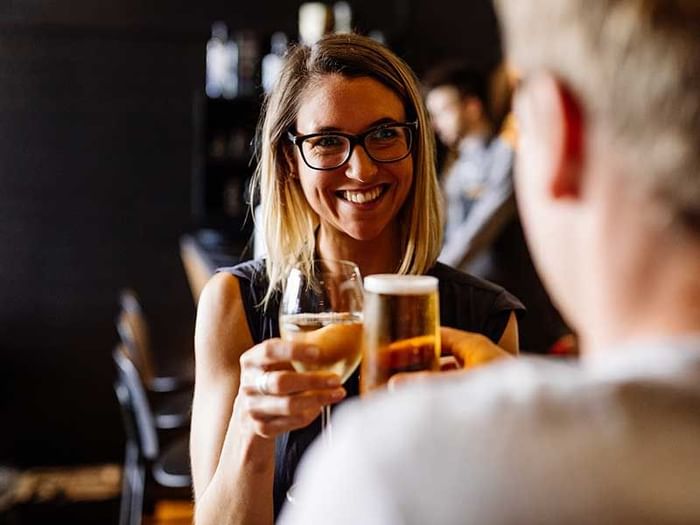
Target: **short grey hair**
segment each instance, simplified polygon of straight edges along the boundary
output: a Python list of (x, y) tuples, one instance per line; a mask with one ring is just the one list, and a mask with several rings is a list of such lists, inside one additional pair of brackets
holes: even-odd
[(499, 12), (508, 54), (523, 74), (545, 70), (559, 77), (584, 106), (584, 119), (601, 126), (629, 167), (628, 182), (651, 196), (671, 219), (700, 235), (700, 72), (700, 3), (696, 0), (494, 0)]

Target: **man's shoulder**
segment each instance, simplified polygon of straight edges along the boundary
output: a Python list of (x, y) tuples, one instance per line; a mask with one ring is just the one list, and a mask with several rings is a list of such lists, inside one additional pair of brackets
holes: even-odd
[[(417, 385), (355, 405), (338, 419), (338, 435), (349, 429), (356, 452), (369, 456), (367, 463), (380, 471), (383, 481), (396, 486), (397, 507), (414, 505), (410, 494), (425, 494), (427, 498), (447, 499), (455, 503), (450, 515), (443, 516), (435, 522), (448, 522), (462, 512), (474, 522), (492, 522), (517, 516), (543, 516), (549, 508), (558, 515), (578, 514), (588, 508), (605, 516), (637, 517), (641, 511), (633, 507), (608, 508), (609, 496), (601, 492), (601, 480), (606, 480), (606, 490), (625, 501), (634, 501), (642, 495), (663, 489), (671, 492), (669, 501), (687, 506), (692, 501), (678, 492), (686, 482), (700, 483), (700, 456), (697, 452), (700, 435), (700, 387), (680, 387), (671, 376), (658, 377), (644, 374), (613, 378), (590, 373), (577, 367), (534, 359), (525, 359), (466, 374), (439, 384)], [(498, 501), (512, 501), (513, 509), (500, 509)], [(700, 516), (699, 503), (692, 503), (693, 512)], [(426, 509), (415, 504), (416, 516)]]
[[(471, 425), (474, 420), (479, 426), (493, 419), (494, 430), (511, 417), (520, 424), (537, 426), (536, 433), (547, 432), (551, 427), (566, 424), (576, 427), (580, 422), (586, 426), (609, 423), (608, 416), (642, 420), (650, 415), (649, 409), (662, 409), (663, 403), (674, 398), (681, 408), (685, 398), (687, 407), (700, 406), (700, 351), (664, 363), (658, 358), (656, 369), (650, 362), (657, 353), (629, 359), (608, 368), (590, 367), (569, 361), (537, 356), (521, 358), (462, 373), (454, 374), (454, 378), (437, 378), (378, 396), (370, 403), (363, 403), (355, 409), (363, 414), (358, 417), (376, 417), (377, 421), (389, 417), (421, 427), (421, 420), (428, 412), (433, 421), (444, 420), (444, 424), (460, 424)], [(425, 432), (440, 432), (426, 425)], [(700, 410), (695, 414), (700, 425)]]

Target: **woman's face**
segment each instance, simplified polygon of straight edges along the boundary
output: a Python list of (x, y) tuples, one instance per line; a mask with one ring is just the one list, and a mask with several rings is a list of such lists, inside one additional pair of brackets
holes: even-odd
[[(318, 215), (323, 228), (330, 228), (358, 240), (371, 240), (377, 238), (396, 218), (410, 190), (413, 178), (412, 154), (399, 161), (388, 163), (378, 163), (372, 160), (361, 146), (356, 145), (347, 163), (330, 171), (315, 170), (306, 165), (297, 147), (294, 148), (297, 171), (304, 194), (311, 207)], [(309, 87), (302, 97), (296, 124), (296, 134), (303, 135), (325, 131), (337, 131), (352, 134), (359, 134), (379, 124), (392, 123), (404, 123), (406, 119), (405, 108), (399, 97), (389, 88), (369, 77), (347, 78), (337, 74), (329, 74), (320, 78)]]

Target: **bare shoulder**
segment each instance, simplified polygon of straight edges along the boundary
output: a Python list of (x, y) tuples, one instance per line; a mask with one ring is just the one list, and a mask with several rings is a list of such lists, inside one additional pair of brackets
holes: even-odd
[(238, 368), (238, 361), (242, 353), (254, 344), (248, 326), (238, 279), (233, 275), (223, 272), (214, 275), (206, 284), (201, 294), (197, 311), (197, 317), (195, 335), (195, 352), (198, 365), (205, 364), (224, 367), (225, 369)]

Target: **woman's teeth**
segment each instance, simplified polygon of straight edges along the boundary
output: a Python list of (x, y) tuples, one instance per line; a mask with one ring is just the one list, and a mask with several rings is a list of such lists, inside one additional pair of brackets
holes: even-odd
[(347, 190), (342, 192), (342, 195), (344, 199), (354, 203), (360, 204), (370, 202), (375, 200), (381, 195), (382, 191), (382, 187), (377, 187), (370, 190), (362, 192), (363, 191), (351, 191)]

